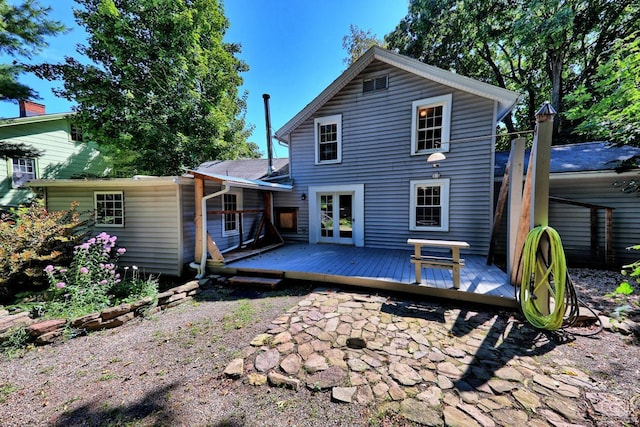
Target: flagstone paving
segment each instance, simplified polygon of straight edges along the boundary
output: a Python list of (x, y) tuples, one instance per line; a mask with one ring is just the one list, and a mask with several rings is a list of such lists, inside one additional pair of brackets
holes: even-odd
[[(330, 391), (333, 401), (350, 404), (373, 405), (397, 411), (408, 419), (423, 425), (480, 426), (486, 427), (508, 425), (551, 426), (592, 425), (586, 417), (585, 398), (603, 399), (602, 385), (566, 362), (565, 366), (541, 364), (540, 360), (554, 345), (550, 342), (540, 344), (536, 331), (506, 315), (446, 307), (433, 303), (407, 303), (380, 296), (345, 292), (332, 289), (317, 289), (296, 306), (274, 320), (269, 330), (255, 337), (243, 352), (243, 357), (232, 362), (224, 372), (231, 378), (243, 378), (248, 384), (290, 387), (295, 390), (301, 387), (320, 392)], [(610, 395), (606, 399), (617, 399)]]

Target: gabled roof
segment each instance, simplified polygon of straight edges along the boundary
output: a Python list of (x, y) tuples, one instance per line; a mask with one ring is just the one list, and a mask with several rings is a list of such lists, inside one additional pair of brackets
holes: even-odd
[(56, 120), (65, 119), (76, 114), (72, 112), (68, 112), (66, 113), (58, 113), (38, 115), (25, 117), (7, 118), (0, 119), (0, 127), (4, 127), (11, 126), (21, 125), (33, 123), (44, 122)]
[[(267, 178), (268, 166), (268, 159), (240, 159), (236, 160), (215, 160), (202, 163), (194, 170), (196, 172), (209, 173), (222, 176), (228, 176), (242, 178), (252, 180), (258, 180)], [(288, 174), (288, 158), (274, 158), (273, 163), (274, 171), (271, 177), (283, 176)]]
[(316, 112), (370, 64), (375, 60), (377, 60), (424, 78), (444, 85), (496, 101), (498, 103), (497, 120), (502, 119), (513, 107), (520, 98), (520, 94), (448, 71), (432, 66), (411, 58), (395, 53), (377, 46), (373, 46), (335, 80), (301, 111), (275, 133), (275, 138), (284, 142), (289, 142), (289, 134)]
[[(598, 141), (600, 142), (592, 142), (553, 146), (551, 148), (550, 173), (584, 172), (595, 171), (613, 171), (619, 166), (620, 162), (627, 160), (634, 156), (640, 156), (640, 148), (626, 145), (624, 146), (613, 146), (606, 142)], [(494, 177), (502, 177), (509, 157), (509, 151), (503, 151), (495, 153)], [(528, 166), (530, 150), (525, 150), (525, 171)]]

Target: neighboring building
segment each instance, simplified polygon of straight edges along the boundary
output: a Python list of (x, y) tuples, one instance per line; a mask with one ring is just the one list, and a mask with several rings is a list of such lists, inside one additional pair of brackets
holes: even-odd
[[(640, 259), (640, 251), (630, 251), (625, 248), (640, 244), (640, 163), (625, 172), (616, 172), (622, 162), (640, 154), (640, 148), (629, 146), (616, 147), (604, 142), (590, 142), (555, 146), (551, 147), (549, 193), (552, 198), (549, 205), (549, 224), (559, 232), (570, 266), (616, 267)], [(495, 178), (499, 185), (503, 178), (509, 152), (496, 152)], [(607, 221), (607, 209), (612, 210), (610, 221), (612, 254), (605, 254)], [(502, 256), (505, 252), (506, 215), (503, 221), (496, 251)], [(528, 166), (530, 150), (525, 151), (525, 171)]]
[(0, 210), (29, 202), (33, 197), (33, 193), (23, 184), (34, 179), (44, 179), (95, 176), (103, 176), (109, 171), (109, 167), (94, 144), (83, 141), (81, 129), (73, 123), (73, 113), (45, 114), (45, 109), (43, 105), (27, 101), (20, 101), (20, 117), (0, 120), (0, 141), (30, 146), (42, 152), (39, 158), (9, 158), (5, 160), (5, 167), (0, 167)]
[[(291, 240), (385, 248), (408, 249), (407, 238), (424, 238), (468, 241), (471, 246), (469, 253), (486, 254), (489, 245), (493, 206), (493, 168), (496, 125), (512, 108), (519, 98), (519, 94), (436, 68), (378, 47), (373, 47), (277, 132), (274, 136), (289, 147), (291, 178), (294, 184), (294, 192), (275, 194), (276, 224), (285, 238)], [(426, 160), (434, 153), (444, 153), (447, 159), (431, 164)]]

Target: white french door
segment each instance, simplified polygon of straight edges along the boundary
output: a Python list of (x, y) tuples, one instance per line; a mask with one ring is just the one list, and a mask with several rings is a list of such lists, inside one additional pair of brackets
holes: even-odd
[(317, 193), (320, 219), (320, 231), (319, 242), (347, 244), (353, 244), (353, 195), (350, 193)]
[(364, 212), (364, 184), (355, 185), (315, 186), (309, 187), (309, 242), (314, 243), (331, 243), (364, 246), (364, 230), (363, 226)]

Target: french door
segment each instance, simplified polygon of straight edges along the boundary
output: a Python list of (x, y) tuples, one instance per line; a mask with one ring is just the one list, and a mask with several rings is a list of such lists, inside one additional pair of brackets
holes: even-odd
[(331, 192), (325, 193), (317, 193), (318, 201), (317, 205), (319, 210), (316, 214), (320, 216), (319, 242), (347, 244), (353, 244), (353, 224), (354, 220), (353, 213), (353, 193), (347, 193)]

